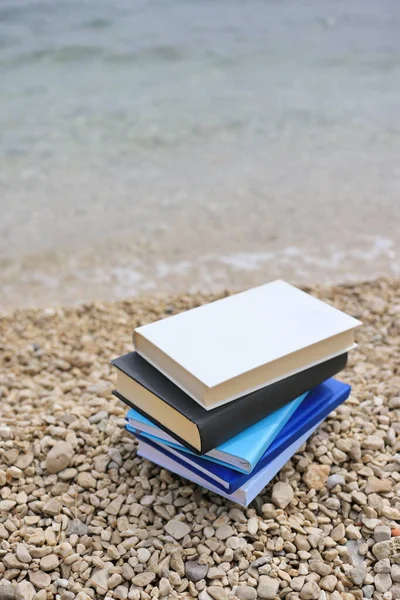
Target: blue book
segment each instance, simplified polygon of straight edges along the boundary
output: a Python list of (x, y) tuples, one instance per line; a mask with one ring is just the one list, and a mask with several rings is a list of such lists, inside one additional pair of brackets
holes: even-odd
[[(350, 386), (333, 379), (329, 379), (312, 390), (296, 411), (282, 430), (262, 456), (251, 474), (244, 474), (230, 468), (214, 463), (206, 458), (188, 454), (182, 451), (151, 439), (134, 432), (137, 438), (158, 450), (174, 461), (189, 469), (195, 474), (216, 487), (230, 494), (242, 486), (252, 477), (288, 448), (293, 443), (305, 433), (325, 418), (339, 405), (346, 400), (350, 393)], [(129, 432), (129, 424), (127, 428)]]
[[(261, 457), (303, 401), (307, 394), (305, 393), (281, 408), (214, 449), (203, 455), (213, 462), (236, 470), (243, 473), (251, 473)], [(198, 456), (188, 448), (180, 444), (155, 424), (134, 409), (130, 409), (126, 416), (129, 431), (143, 436), (187, 453), (193, 456)]]
[(280, 454), (257, 473), (253, 475), (246, 481), (244, 485), (231, 494), (218, 488), (203, 478), (198, 476), (189, 469), (166, 456), (162, 451), (158, 450), (151, 446), (146, 442), (140, 440), (138, 445), (137, 454), (161, 467), (178, 475), (231, 501), (247, 507), (250, 503), (264, 488), (278, 472), (292, 457), (307, 440), (318, 427), (321, 423), (317, 423)]

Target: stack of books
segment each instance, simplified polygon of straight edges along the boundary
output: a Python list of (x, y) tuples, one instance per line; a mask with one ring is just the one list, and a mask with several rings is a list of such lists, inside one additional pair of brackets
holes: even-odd
[(332, 378), (345, 367), (349, 351), (355, 346), (354, 333), (359, 321), (283, 281), (274, 282), (210, 303), (138, 328), (134, 332), (135, 351), (111, 361), (117, 370), (116, 396), (128, 406), (126, 429), (138, 439), (138, 454), (156, 464), (246, 507), (304, 443), (327, 416), (348, 397), (351, 387)]

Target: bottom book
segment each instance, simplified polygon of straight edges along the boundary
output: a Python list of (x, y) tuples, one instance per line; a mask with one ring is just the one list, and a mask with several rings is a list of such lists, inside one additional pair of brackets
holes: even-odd
[(142, 439), (139, 440), (138, 455), (148, 460), (213, 492), (247, 508), (251, 502), (301, 447), (318, 427), (322, 421), (320, 421), (298, 438), (280, 454), (254, 475), (248, 479), (244, 485), (230, 494), (223, 491), (185, 467), (180, 463), (176, 461)]
[(330, 379), (312, 390), (285, 425), (268, 446), (261, 458), (254, 467), (250, 474), (244, 474), (232, 468), (211, 462), (205, 455), (200, 457), (178, 449), (175, 444), (171, 446), (164, 441), (139, 431), (133, 430), (129, 424), (126, 425), (127, 430), (132, 432), (139, 439), (170, 457), (176, 462), (187, 468), (204, 481), (208, 481), (213, 486), (229, 494), (242, 486), (257, 473), (261, 471), (305, 433), (327, 417), (337, 406), (346, 400), (350, 392), (350, 386), (334, 379)]

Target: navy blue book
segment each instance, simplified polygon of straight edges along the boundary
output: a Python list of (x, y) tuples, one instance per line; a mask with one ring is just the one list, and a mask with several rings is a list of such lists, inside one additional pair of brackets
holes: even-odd
[(351, 390), (350, 386), (332, 378), (312, 389), (274, 441), (265, 452), (251, 474), (243, 474), (231, 468), (223, 466), (200, 456), (190, 455), (185, 452), (155, 441), (139, 434), (126, 425), (126, 429), (135, 435), (138, 439), (159, 450), (164, 454), (220, 489), (229, 493), (233, 493), (286, 449), (305, 433), (324, 419), (336, 408), (348, 398)]
[[(223, 444), (203, 455), (207, 459), (244, 473), (251, 473), (265, 451), (274, 440), (295, 412), (307, 394), (303, 394), (298, 398), (287, 404), (230, 439)], [(130, 409), (125, 417), (133, 433), (138, 433), (155, 441), (188, 453), (198, 455), (176, 441), (160, 428), (133, 409)]]

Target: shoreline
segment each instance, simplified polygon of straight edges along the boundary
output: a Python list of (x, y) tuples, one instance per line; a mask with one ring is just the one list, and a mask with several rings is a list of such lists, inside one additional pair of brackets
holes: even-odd
[(88, 253), (78, 256), (57, 253), (40, 257), (32, 256), (24, 262), (3, 261), (0, 282), (2, 293), (0, 304), (0, 315), (16, 307), (29, 309), (56, 306), (76, 306), (101, 300), (106, 302), (121, 301), (125, 299), (174, 294), (217, 294), (223, 289), (247, 289), (275, 279), (283, 279), (299, 287), (306, 285), (322, 285), (326, 287), (344, 284), (356, 284), (381, 278), (392, 279), (400, 276), (400, 267), (396, 261), (397, 247), (392, 240), (375, 237), (357, 248), (341, 248), (327, 245), (323, 254), (315, 249), (292, 246), (271, 249), (263, 252), (248, 249), (248, 251), (216, 254), (208, 253), (188, 255), (185, 259), (182, 253), (163, 254), (160, 247), (157, 252), (146, 252), (144, 248), (137, 249), (132, 253), (122, 245), (117, 264), (115, 255), (107, 256), (107, 252)]
[[(193, 307), (201, 303), (208, 302), (249, 289), (251, 286), (239, 286), (235, 287), (222, 286), (217, 290), (189, 291), (185, 292), (179, 291), (175, 293), (165, 291), (136, 293), (120, 298), (105, 298), (89, 300), (78, 300), (74, 303), (57, 303), (41, 306), (19, 306), (0, 308), (0, 320), (17, 313), (33, 314), (44, 312), (50, 314), (59, 310), (72, 312), (79, 311), (82, 307), (89, 308), (99, 305), (112, 307), (113, 306), (119, 307), (130, 303), (141, 310), (147, 303), (154, 308), (155, 302), (162, 306), (167, 304), (181, 306), (183, 302), (193, 303)], [(325, 293), (336, 294), (338, 290), (349, 290), (360, 287), (364, 288), (370, 286), (374, 289), (376, 285), (382, 284), (400, 286), (400, 277), (388, 275), (384, 275), (377, 277), (364, 277), (357, 279), (343, 279), (339, 282), (318, 283), (314, 282), (309, 283), (288, 281), (294, 285), (307, 292), (313, 293), (322, 298)], [(279, 276), (275, 278), (267, 277), (253, 286), (261, 285), (275, 279), (285, 279)]]
[[(386, 537), (400, 522), (400, 488), (399, 465), (400, 439), (400, 333), (398, 323), (400, 304), (400, 279), (380, 279), (374, 281), (329, 287), (308, 285), (305, 289), (364, 321), (357, 333), (358, 347), (350, 354), (349, 363), (339, 378), (353, 386), (349, 400), (336, 410), (246, 510), (137, 457), (135, 441), (124, 431), (124, 409), (111, 395), (115, 377), (109, 359), (132, 349), (132, 331), (135, 327), (230, 293), (186, 295), (141, 298), (52, 309), (18, 309), (0, 318), (2, 372), (0, 376), (0, 478), (3, 486), (0, 501), (0, 539), (8, 540), (0, 568), (0, 589), (10, 585), (28, 599), (41, 589), (67, 600), (88, 600), (102, 596), (133, 600), (150, 597), (226, 600), (235, 595), (242, 600), (253, 600), (257, 597), (317, 598), (324, 589), (348, 600), (358, 600), (361, 587), (378, 594), (384, 585), (395, 597), (399, 591), (397, 559), (386, 541), (376, 544), (383, 532)], [(377, 566), (383, 543), (389, 553), (388, 572), (383, 575)], [(312, 476), (321, 467), (330, 474), (321, 488)], [(290, 493), (287, 501), (272, 491), (279, 480)], [(58, 452), (61, 463), (54, 466), (51, 455)], [(202, 575), (196, 580), (190, 569), (201, 569)], [(175, 532), (175, 527), (185, 530), (184, 538)], [(30, 561), (19, 562), (23, 550)]]

